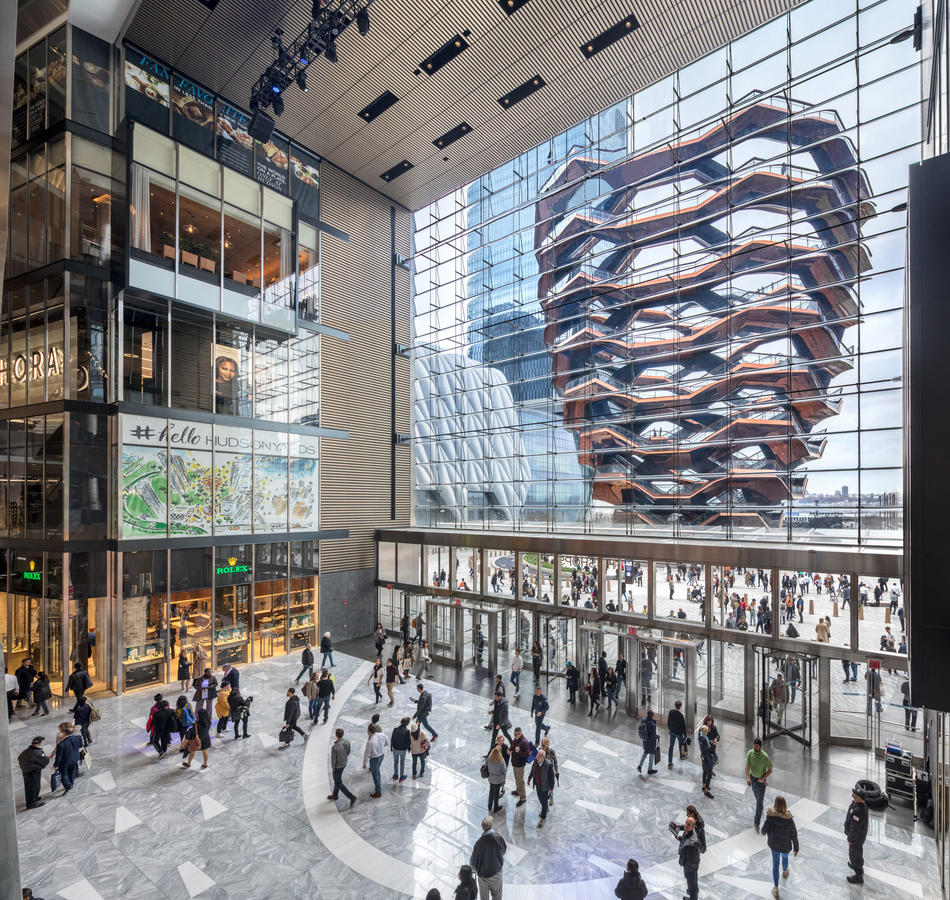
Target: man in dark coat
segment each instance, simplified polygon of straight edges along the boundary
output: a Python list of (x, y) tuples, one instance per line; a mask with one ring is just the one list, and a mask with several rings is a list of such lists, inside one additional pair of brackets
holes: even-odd
[(679, 852), (678, 857), (679, 863), (683, 869), (687, 884), (687, 894), (684, 900), (698, 900), (698, 870), (700, 861), (701, 849), (699, 839), (695, 827), (695, 820), (690, 816), (686, 821), (683, 829), (679, 836)]
[(16, 669), (14, 674), (17, 680), (18, 686), (18, 698), (16, 704), (16, 708), (20, 708), (24, 699), (30, 707), (34, 706), (30, 699), (30, 691), (32, 684), (36, 677), (37, 671), (33, 666), (29, 657), (25, 657), (22, 661), (20, 666)]
[(535, 694), (532, 700), (531, 708), (530, 712), (535, 724), (535, 733), (536, 735), (535, 744), (540, 745), (542, 729), (546, 735), (550, 730), (550, 726), (544, 723), (544, 718), (549, 708), (549, 704), (546, 697), (542, 692), (540, 685), (536, 685)]
[[(74, 664), (74, 670), (67, 681), (66, 690), (72, 692), (77, 699), (85, 694), (87, 690), (93, 688), (93, 683), (88, 673), (83, 667), (81, 663), (78, 662)], [(73, 712), (75, 708), (72, 708), (68, 711)]]
[(223, 664), (222, 688), (225, 685), (229, 685), (231, 690), (239, 692), (240, 688), (240, 679), (239, 670), (228, 664)]
[(71, 732), (67, 737), (63, 738), (56, 746), (54, 762), (54, 768), (59, 772), (64, 790), (64, 794), (71, 790), (78, 773), (78, 768), (83, 748), (83, 742), (81, 736)]
[(210, 716), (214, 700), (217, 695), (217, 689), (218, 683), (216, 677), (213, 675), (210, 667), (206, 667), (203, 673), (195, 678), (193, 682), (193, 687), (195, 691), (193, 698), (196, 714), (203, 708), (207, 710)]
[(548, 761), (544, 750), (539, 750), (530, 772), (529, 781), (535, 788), (541, 806), (541, 810), (538, 827), (543, 827), (546, 819), (550, 797), (555, 785), (555, 776), (552, 764)]
[(294, 682), (299, 683), (301, 677), (303, 676), (304, 672), (308, 672), (308, 678), (313, 676), (314, 658), (311, 645), (308, 641), (301, 655), (301, 661), (302, 667)]
[(597, 663), (598, 667), (598, 672), (600, 679), (602, 696), (606, 696), (605, 679), (609, 667), (608, 664), (606, 651), (602, 651)]
[(852, 793), (852, 802), (849, 807), (844, 822), (844, 829), (848, 842), (849, 855), (848, 866), (854, 870), (854, 874), (847, 877), (847, 881), (852, 884), (863, 884), (864, 862), (863, 847), (867, 836), (868, 826), (868, 808), (863, 794), (856, 785)]
[(171, 709), (168, 700), (161, 700), (161, 707), (154, 715), (152, 721), (153, 726), (152, 743), (156, 750), (160, 759), (166, 755), (172, 732), (178, 729), (178, 720), (175, 710)]
[(49, 763), (49, 758), (42, 748), (43, 736), (37, 736), (32, 740), (31, 745), (20, 753), (18, 757), (18, 762), (23, 777), (27, 809), (32, 809), (44, 805), (45, 801), (40, 800), (41, 778), (41, 772)]
[(500, 730), (511, 744), (513, 739), (510, 733), (511, 724), (509, 716), (509, 706), (502, 693), (496, 689), (493, 705), (491, 722), (492, 730), (492, 738), (489, 753), (494, 744)]
[[(297, 724), (300, 713), (300, 706), (299, 699), (294, 688), (289, 688), (287, 692), (287, 699), (284, 710), (284, 729), (295, 731), (303, 736), (306, 743), (307, 736)], [(289, 745), (289, 740), (278, 748), (281, 750), (286, 749)]]

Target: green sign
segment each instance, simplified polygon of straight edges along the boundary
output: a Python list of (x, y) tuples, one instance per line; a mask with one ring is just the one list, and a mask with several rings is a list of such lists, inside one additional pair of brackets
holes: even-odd
[(248, 573), (250, 569), (250, 564), (239, 564), (236, 558), (232, 557), (227, 559), (228, 565), (217, 567), (215, 571), (217, 575), (229, 575)]
[(30, 571), (28, 572), (24, 572), (23, 575), (24, 580), (37, 581), (42, 581), (42, 576), (41, 572), (35, 571)]

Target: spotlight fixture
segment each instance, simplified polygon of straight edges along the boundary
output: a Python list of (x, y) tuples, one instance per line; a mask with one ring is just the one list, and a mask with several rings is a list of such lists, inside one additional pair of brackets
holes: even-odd
[(370, 20), (368, 11), (366, 7), (364, 7), (357, 13), (356, 20), (359, 33), (364, 36), (367, 35), (370, 29)]
[(300, 69), (297, 74), (296, 78), (296, 82), (299, 89), (304, 92), (308, 91), (306, 76), (306, 69)]
[(334, 63), (338, 62), (337, 50), (335, 41), (331, 39), (326, 45), (324, 51), (324, 55), (329, 62)]
[(284, 101), (280, 96), (276, 96), (273, 101), (273, 105), (274, 113), (279, 117), (283, 115), (284, 109)]
[(580, 47), (582, 54), (588, 59), (620, 40), (640, 27), (637, 19), (632, 13), (605, 31), (593, 38)]

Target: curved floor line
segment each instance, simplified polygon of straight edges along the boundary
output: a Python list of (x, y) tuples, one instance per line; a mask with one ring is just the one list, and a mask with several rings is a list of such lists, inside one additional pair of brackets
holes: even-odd
[[(315, 835), (335, 857), (362, 876), (384, 887), (415, 897), (423, 897), (433, 887), (450, 896), (457, 884), (456, 875), (430, 871), (395, 858), (375, 847), (354, 831), (335, 804), (325, 799), (331, 791), (331, 780), (328, 766), (329, 752), (339, 712), (359, 684), (368, 678), (373, 666), (366, 662), (337, 690), (328, 723), (312, 733), (305, 750), (302, 777), (303, 797), (308, 818)], [(551, 897), (554, 890), (559, 900), (590, 898), (592, 888), (613, 885), (616, 878), (610, 877), (586, 881), (537, 885), (505, 884), (506, 890), (517, 892), (516, 896), (528, 900), (540, 900)], [(347, 773), (361, 772), (360, 748), (353, 739)]]

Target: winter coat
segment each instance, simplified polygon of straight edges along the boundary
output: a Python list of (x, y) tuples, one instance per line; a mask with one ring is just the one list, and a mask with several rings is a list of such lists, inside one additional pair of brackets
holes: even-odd
[(219, 719), (228, 717), (230, 712), (229, 698), (231, 693), (231, 690), (224, 690), (222, 684), (222, 690), (218, 692), (215, 704), (215, 713)]
[(623, 900), (644, 900), (647, 896), (648, 890), (639, 872), (635, 875), (628, 871), (625, 871), (623, 876), (615, 888), (615, 896)]
[(767, 836), (768, 847), (776, 852), (788, 853), (793, 850), (797, 853), (799, 849), (797, 830), (792, 814), (788, 812), (781, 813), (773, 809), (768, 809), (765, 820), (760, 831)]
[(501, 785), (505, 784), (507, 773), (507, 765), (504, 759), (496, 762), (489, 759), (486, 762), (489, 774), (488, 779), (489, 784), (497, 784)]
[(645, 718), (643, 721), (646, 727), (646, 737), (641, 739), (642, 748), (646, 751), (653, 751), (657, 745), (657, 731), (655, 719), (650, 718)]

